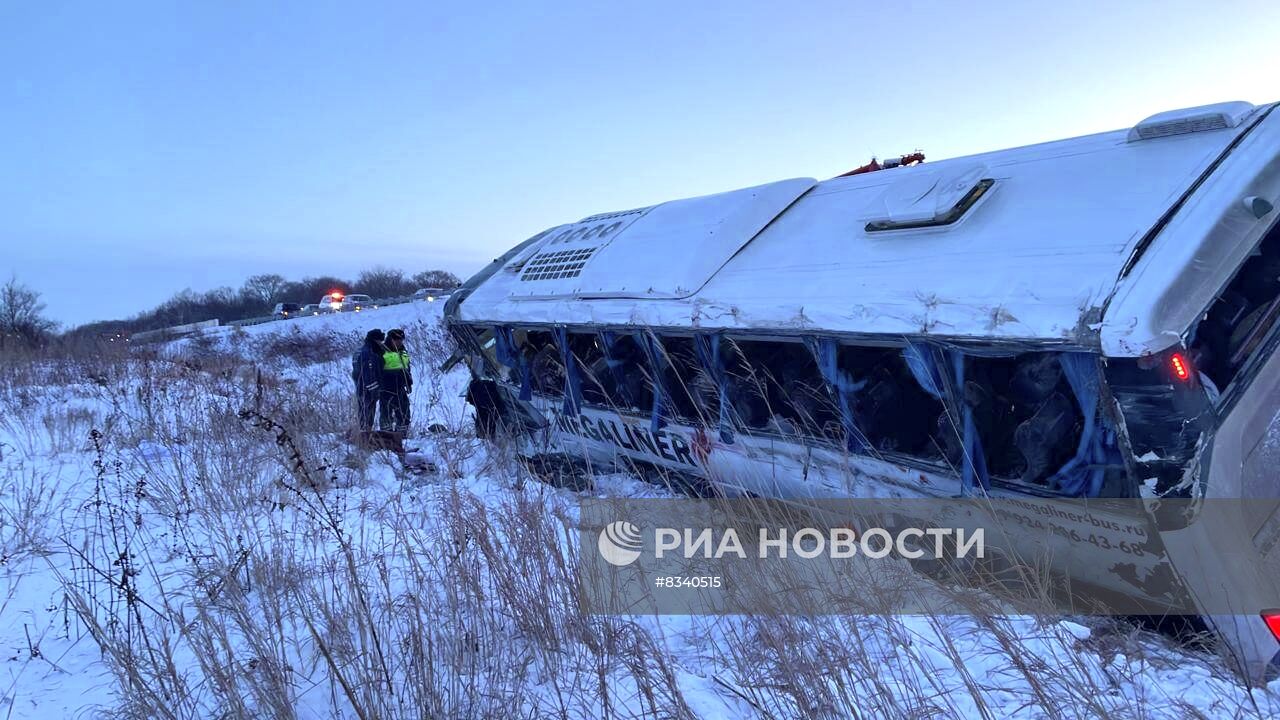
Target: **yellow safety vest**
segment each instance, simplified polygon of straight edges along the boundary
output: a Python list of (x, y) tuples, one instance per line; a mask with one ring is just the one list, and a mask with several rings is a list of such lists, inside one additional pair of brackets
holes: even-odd
[(402, 370), (409, 367), (409, 357), (407, 352), (388, 351), (383, 354), (384, 366), (384, 370)]

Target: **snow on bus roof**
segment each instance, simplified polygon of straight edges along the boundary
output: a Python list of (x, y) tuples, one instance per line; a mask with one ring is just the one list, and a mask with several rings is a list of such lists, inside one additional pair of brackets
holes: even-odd
[(466, 322), (630, 325), (1003, 339), (1046, 340), (1097, 348), (1103, 309), (1140, 243), (1248, 127), (1241, 104), (1223, 104), (1224, 111), (1171, 116), (1191, 129), (1159, 126), (1161, 115), (1143, 122), (1151, 139), (1133, 137), (1130, 129), (817, 182), (798, 179), (620, 213), (607, 213), (549, 230), (475, 287), (460, 305), (460, 319)]

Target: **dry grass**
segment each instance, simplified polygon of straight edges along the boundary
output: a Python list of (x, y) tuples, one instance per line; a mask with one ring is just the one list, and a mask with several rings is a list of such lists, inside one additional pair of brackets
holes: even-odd
[[(1054, 627), (978, 609), (969, 619), (942, 615), (904, 618), (776, 613), (682, 620), (585, 614), (577, 597), (579, 559), (573, 492), (535, 482), (510, 446), (485, 446), (472, 435), (465, 416), (447, 408), (451, 386), (425, 369), (447, 356), (447, 345), (434, 327), (408, 329), (418, 339), (418, 406), (438, 406), (444, 431), (429, 443), (442, 472), (426, 483), (402, 475), (385, 454), (353, 455), (339, 437), (351, 413), (345, 385), (291, 384), (268, 379), (240, 354), (202, 346), (197, 361), (131, 358), (65, 378), (36, 364), (7, 372), (0, 393), (5, 409), (26, 408), (1, 429), (30, 447), (2, 447), (9, 462), (60, 447), (90, 447), (91, 481), (74, 504), (52, 490), (50, 478), (35, 471), (5, 480), (0, 550), (12, 556), (57, 550), (48, 563), (59, 573), (78, 631), (91, 636), (116, 681), (115, 716), (144, 718), (263, 717), (448, 718), (679, 718), (699, 716), (688, 690), (699, 677), (742, 714), (768, 718), (1003, 717), (1013, 709), (1025, 717), (1139, 717), (1178, 698), (1132, 698), (1116, 690), (1126, 680), (1101, 672), (1097, 656)], [(99, 407), (40, 419), (40, 387), (74, 387)], [(1144, 637), (1111, 636), (1130, 658), (1143, 652)], [(280, 346), (270, 347), (306, 363), (313, 358)], [(62, 522), (41, 522), (63, 509)]]

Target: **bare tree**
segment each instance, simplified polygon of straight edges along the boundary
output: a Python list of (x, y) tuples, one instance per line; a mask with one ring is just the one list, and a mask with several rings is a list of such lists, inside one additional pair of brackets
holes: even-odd
[(302, 303), (315, 303), (319, 297), (335, 291), (346, 292), (352, 285), (349, 280), (328, 276), (306, 277), (301, 280), (289, 283), (282, 294), (286, 299)]
[(457, 276), (450, 272), (442, 270), (427, 270), (413, 275), (412, 284), (417, 288), (431, 288), (452, 289), (460, 285), (461, 281)]
[(246, 280), (241, 291), (247, 298), (260, 303), (264, 306), (269, 306), (279, 301), (289, 283), (285, 278), (278, 274), (259, 274), (250, 277)]
[(388, 298), (406, 294), (413, 291), (408, 281), (401, 270), (378, 266), (361, 272), (356, 281), (356, 291), (377, 298)]
[(47, 339), (48, 335), (56, 329), (57, 325), (42, 315), (46, 305), (40, 302), (40, 293), (19, 282), (14, 276), (0, 289), (0, 332), (6, 339), (14, 338), (28, 345), (36, 345)]

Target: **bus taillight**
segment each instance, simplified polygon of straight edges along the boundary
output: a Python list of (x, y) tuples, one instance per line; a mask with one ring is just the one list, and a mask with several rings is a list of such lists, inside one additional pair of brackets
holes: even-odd
[(1267, 610), (1263, 610), (1260, 614), (1274, 638), (1280, 641), (1280, 609), (1271, 609)]
[(1184, 382), (1190, 380), (1191, 376), (1190, 364), (1186, 358), (1182, 353), (1175, 352), (1170, 355), (1170, 368), (1174, 377), (1179, 380)]

